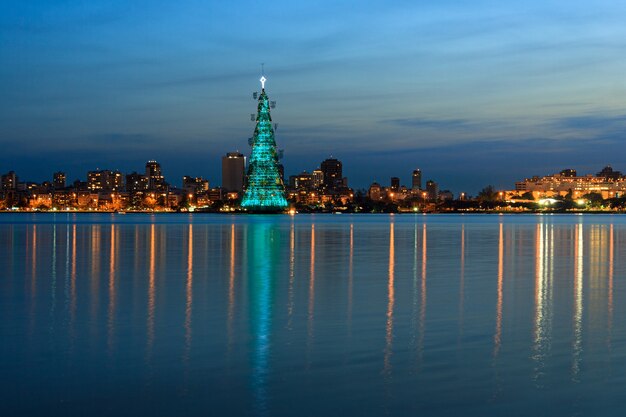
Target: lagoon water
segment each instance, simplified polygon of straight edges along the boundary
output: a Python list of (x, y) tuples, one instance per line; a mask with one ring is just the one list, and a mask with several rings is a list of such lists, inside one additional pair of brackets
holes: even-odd
[(5, 416), (409, 416), (611, 416), (622, 414), (626, 371), (626, 217), (609, 215), (312, 215), (281, 216), (50, 214), (0, 214), (0, 415)]

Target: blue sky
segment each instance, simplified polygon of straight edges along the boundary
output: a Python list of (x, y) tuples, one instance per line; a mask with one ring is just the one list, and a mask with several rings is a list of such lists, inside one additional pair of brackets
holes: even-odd
[(247, 139), (255, 128), (248, 115), (256, 110), (250, 93), (259, 89), (260, 62), (265, 62), (269, 97), (278, 103), (272, 117), (279, 125), (276, 140), (285, 153), (286, 174), (313, 169), (330, 154), (341, 159), (352, 186), (365, 187), (374, 180), (387, 185), (390, 176), (398, 176), (408, 185), (412, 168), (418, 167), (443, 188), (474, 193), (487, 184), (511, 188), (515, 179), (554, 172), (566, 167), (594, 173), (607, 163), (626, 172), (626, 3), (611, 1), (369, 1), (271, 2), (58, 0), (54, 1), (3, 2), (0, 29), (0, 171), (16, 170), (23, 179), (45, 180), (56, 170), (66, 170), (70, 178), (84, 178), (88, 169), (142, 170), (147, 159), (159, 159), (170, 182), (178, 186), (182, 175), (204, 176), (217, 185), (220, 181), (220, 155), (238, 149), (248, 154)]

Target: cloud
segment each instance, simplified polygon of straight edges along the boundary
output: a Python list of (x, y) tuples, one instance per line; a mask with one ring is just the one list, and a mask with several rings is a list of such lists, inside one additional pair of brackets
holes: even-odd
[(57, 157), (67, 159), (69, 155), (74, 156), (80, 153), (106, 153), (117, 154), (122, 159), (126, 152), (133, 151), (149, 152), (149, 149), (156, 147), (161, 149), (169, 144), (166, 139), (146, 134), (103, 133), (103, 134), (88, 135), (75, 137), (53, 137), (39, 138), (34, 141), (23, 141), (15, 142), (13, 147), (4, 151), (9, 155), (20, 156), (33, 153), (36, 147), (37, 152), (58, 153)]
[(475, 124), (468, 119), (437, 119), (415, 118), (399, 118), (397, 119), (393, 119), (383, 120), (382, 122), (398, 126), (419, 128), (438, 129), (449, 129), (453, 130), (462, 129), (466, 129)]
[(585, 115), (565, 117), (556, 119), (553, 124), (556, 128), (567, 129), (586, 130), (622, 131), (626, 133), (626, 115), (614, 115), (590, 114), (589, 115)]

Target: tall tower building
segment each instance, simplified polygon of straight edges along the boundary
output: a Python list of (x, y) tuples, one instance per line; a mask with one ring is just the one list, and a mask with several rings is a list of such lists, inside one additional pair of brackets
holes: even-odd
[(63, 172), (55, 172), (53, 175), (53, 188), (56, 190), (60, 190), (65, 188), (66, 186), (66, 174)]
[(9, 172), (1, 176), (1, 182), (2, 190), (4, 191), (15, 190), (17, 187), (18, 178), (14, 171), (9, 171)]
[(244, 187), (245, 167), (246, 159), (244, 155), (238, 152), (230, 152), (222, 157), (222, 188), (228, 191), (242, 192)]
[(321, 169), (317, 169), (312, 172), (312, 174), (313, 188), (317, 189), (321, 187), (323, 184), (324, 179), (324, 175)]
[(437, 183), (431, 180), (428, 180), (426, 184), (426, 190), (428, 195), (428, 199), (432, 201), (436, 201), (438, 199), (439, 193), (439, 187)]
[(400, 187), (400, 179), (397, 177), (391, 177), (390, 182), (390, 186), (391, 190), (396, 191), (398, 191)]
[(136, 172), (126, 175), (126, 191), (134, 193), (139, 192), (145, 192), (148, 188), (148, 181), (147, 177)]
[(252, 149), (247, 176), (247, 186), (241, 203), (241, 207), (254, 212), (280, 212), (287, 208), (288, 204), (286, 199), (284, 186), (279, 169), (278, 155), (276, 149), (276, 145), (270, 112), (270, 103), (264, 88), (266, 79), (263, 75), (260, 80), (262, 89), (258, 100), (255, 131), (251, 143)]
[(332, 189), (340, 187), (343, 185), (342, 164), (340, 161), (335, 158), (331, 158), (324, 160), (321, 164), (321, 170), (323, 174), (323, 182), (325, 187)]
[(146, 163), (145, 175), (148, 180), (148, 188), (151, 190), (160, 190), (164, 189), (166, 185), (165, 182), (163, 174), (162, 176), (161, 168), (160, 164), (156, 160), (151, 160)]
[(418, 190), (422, 188), (422, 177), (421, 170), (419, 169), (415, 169), (412, 174), (412, 189), (414, 190)]

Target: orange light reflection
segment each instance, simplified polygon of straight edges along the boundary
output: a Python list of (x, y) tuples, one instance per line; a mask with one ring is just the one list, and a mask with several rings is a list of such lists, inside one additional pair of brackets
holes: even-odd
[(504, 251), (503, 232), (503, 224), (499, 223), (498, 264), (497, 289), (496, 323), (496, 327), (494, 337), (494, 351), (493, 355), (495, 359), (498, 355), (501, 346), (502, 324), (502, 307), (503, 285), (503, 255)]
[(393, 330), (393, 317), (395, 298), (394, 277), (395, 261), (394, 230), (393, 220), (390, 224), (389, 245), (389, 256), (388, 279), (388, 303), (386, 317), (386, 344), (384, 358), (384, 370), (387, 375), (391, 372), (391, 365), (390, 361), (392, 354)]

